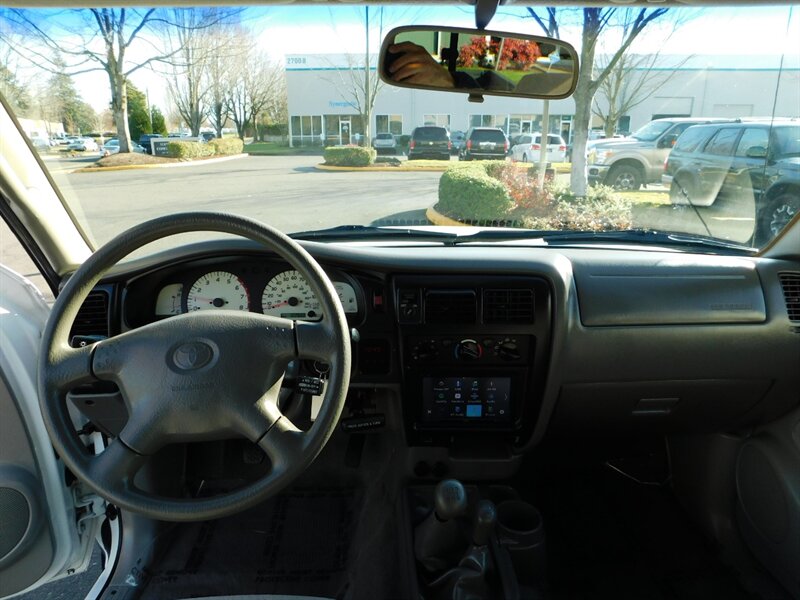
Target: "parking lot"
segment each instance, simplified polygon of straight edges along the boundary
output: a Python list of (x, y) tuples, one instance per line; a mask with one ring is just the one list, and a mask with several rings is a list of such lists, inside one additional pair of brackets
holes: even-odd
[[(221, 163), (195, 164), (183, 167), (84, 173), (72, 172), (91, 163), (98, 157), (50, 158), (45, 161), (57, 184), (69, 198), (81, 200), (71, 203), (79, 220), (92, 223), (89, 233), (97, 244), (105, 243), (118, 232), (149, 218), (186, 210), (222, 211), (249, 215), (285, 231), (301, 231), (332, 227), (342, 223), (372, 225), (427, 225), (425, 210), (436, 203), (440, 172), (330, 172), (317, 170), (314, 166), (323, 160), (320, 155), (296, 156), (252, 156)], [(706, 235), (706, 226), (716, 236), (744, 242), (752, 230), (752, 206), (721, 206), (701, 210), (705, 223), (689, 210), (673, 211), (668, 207), (635, 207), (634, 226), (682, 230)], [(2, 263), (26, 275), (35, 275), (35, 270), (4, 225), (0, 253)], [(638, 197), (652, 195), (654, 201), (664, 201), (667, 192), (660, 186), (649, 186)], [(170, 247), (175, 241), (161, 241), (161, 247)], [(34, 280), (43, 289), (41, 279)], [(198, 234), (195, 239), (206, 237)]]

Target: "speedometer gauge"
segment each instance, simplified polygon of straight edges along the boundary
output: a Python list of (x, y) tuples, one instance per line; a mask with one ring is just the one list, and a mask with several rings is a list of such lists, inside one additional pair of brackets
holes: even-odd
[(203, 275), (190, 287), (187, 298), (187, 311), (213, 309), (249, 311), (249, 305), (247, 288), (241, 279), (232, 273), (221, 271), (215, 271)]
[(321, 318), (321, 305), (303, 276), (297, 270), (289, 270), (280, 273), (274, 277), (267, 283), (262, 295), (262, 307), (264, 314), (290, 319), (311, 320), (317, 320)]

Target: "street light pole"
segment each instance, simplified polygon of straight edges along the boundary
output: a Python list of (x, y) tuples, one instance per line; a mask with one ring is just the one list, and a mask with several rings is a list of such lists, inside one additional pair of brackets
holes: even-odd
[(370, 68), (369, 41), (369, 8), (368, 4), (365, 8), (365, 69), (364, 106), (365, 124), (363, 124), (364, 130), (364, 145), (368, 145), (370, 138), (370, 122), (371, 118), (370, 99), (370, 76), (369, 72)]

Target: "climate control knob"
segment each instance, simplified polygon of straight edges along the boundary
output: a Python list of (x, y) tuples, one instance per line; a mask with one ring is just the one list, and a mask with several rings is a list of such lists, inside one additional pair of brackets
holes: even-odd
[(477, 360), (481, 358), (483, 354), (483, 347), (476, 340), (470, 339), (463, 339), (456, 344), (454, 348), (455, 359), (468, 361)]

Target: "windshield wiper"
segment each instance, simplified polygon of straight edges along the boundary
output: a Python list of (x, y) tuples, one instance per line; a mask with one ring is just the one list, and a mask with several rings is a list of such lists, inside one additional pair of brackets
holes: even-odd
[(339, 240), (370, 239), (382, 238), (393, 239), (412, 239), (422, 241), (442, 241), (453, 242), (458, 236), (447, 232), (406, 228), (382, 227), (358, 225), (343, 225), (331, 228), (294, 233), (290, 235), (293, 239), (334, 241)]
[(599, 232), (575, 231), (550, 231), (509, 229), (505, 230), (496, 229), (482, 231), (466, 236), (460, 236), (454, 243), (458, 244), (479, 241), (497, 241), (521, 239), (540, 239), (548, 245), (569, 245), (577, 243), (642, 242), (678, 246), (699, 247), (718, 250), (722, 249), (739, 251), (743, 253), (750, 253), (754, 251), (752, 247), (715, 238), (670, 232), (665, 232), (641, 229)]

